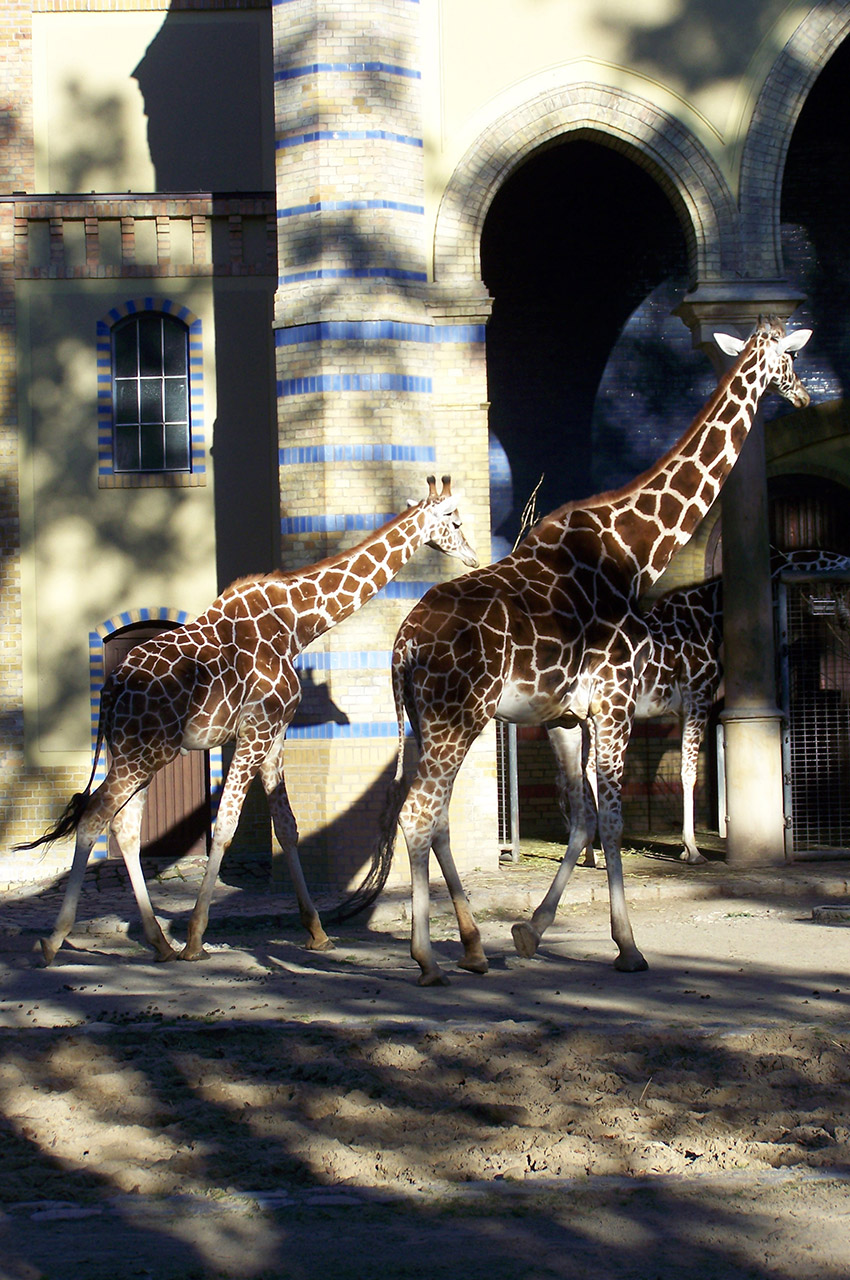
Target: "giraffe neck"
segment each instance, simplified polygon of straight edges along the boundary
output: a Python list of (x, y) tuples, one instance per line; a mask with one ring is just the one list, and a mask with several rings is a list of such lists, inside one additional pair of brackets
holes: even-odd
[(651, 468), (621, 489), (571, 503), (543, 520), (526, 542), (529, 547), (536, 542), (559, 542), (574, 556), (576, 546), (581, 546), (581, 558), (594, 554), (590, 549), (595, 544), (600, 563), (610, 564), (621, 577), (629, 577), (633, 593), (644, 594), (663, 573), (675, 551), (687, 542), (709, 510), (737, 458), (749, 430), (768, 379), (762, 348), (754, 341), (731, 369), (722, 377), (712, 397), (679, 441)]
[(281, 580), (295, 615), (295, 637), (299, 650), (359, 609), (389, 582), (423, 544), (426, 519), (425, 505), (420, 503), (395, 518), (350, 550), (319, 562), (302, 571), (282, 575)]
[(659, 578), (677, 549), (688, 541), (716, 499), (744, 444), (767, 384), (767, 371), (763, 348), (755, 341), (731, 370), (721, 380), (711, 399), (679, 442), (655, 465), (610, 501), (607, 540), (633, 561), (637, 590), (643, 592)]

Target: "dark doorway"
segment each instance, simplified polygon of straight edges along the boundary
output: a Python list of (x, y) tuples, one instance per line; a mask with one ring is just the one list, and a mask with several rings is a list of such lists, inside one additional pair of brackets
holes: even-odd
[[(518, 531), (520, 514), (542, 472), (545, 477), (537, 500), (540, 515), (571, 499), (593, 494), (606, 469), (593, 460), (591, 424), (597, 392), (611, 352), (628, 318), (662, 281), (687, 275), (686, 240), (669, 199), (651, 175), (621, 153), (585, 140), (568, 142), (537, 152), (512, 175), (495, 197), (485, 223), (481, 245), (483, 279), (495, 301), (486, 336), (492, 449), (501, 465), (501, 492), (492, 499), (494, 532), (510, 543)], [(608, 446), (619, 455), (628, 432)], [(619, 471), (620, 457), (614, 457), (611, 472)], [(621, 397), (627, 404), (630, 387), (624, 386)]]
[[(206, 856), (209, 848), (212, 817), (209, 760), (208, 752), (193, 751), (182, 755), (156, 774), (149, 787), (142, 824), (141, 851), (143, 857), (161, 859), (170, 863), (187, 856)], [(108, 675), (135, 646), (173, 627), (173, 623), (159, 623), (147, 621), (133, 624), (112, 633), (104, 640), (104, 676)], [(109, 854), (113, 857), (121, 856), (117, 846), (110, 835)]]

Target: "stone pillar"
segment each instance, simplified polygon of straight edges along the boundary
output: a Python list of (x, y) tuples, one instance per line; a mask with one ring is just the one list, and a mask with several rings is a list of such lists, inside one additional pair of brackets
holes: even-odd
[[(786, 860), (782, 757), (781, 712), (777, 709), (772, 595), (769, 564), (769, 529), (763, 416), (760, 410), (721, 494), (723, 562), (725, 709), (721, 716), (724, 735), (727, 861), (731, 866), (778, 865)], [(703, 348), (720, 374), (725, 362), (712, 336), (719, 329), (746, 338), (761, 314), (774, 313), (786, 319), (802, 299), (781, 282), (722, 282), (699, 288), (687, 297), (677, 313), (691, 328), (694, 345)]]
[[(431, 299), (425, 220), (424, 133), (421, 102), (420, 6), (407, 0), (376, 0), (364, 24), (362, 10), (341, 0), (288, 0), (273, 5), (276, 175), (279, 273), (275, 307), (282, 566), (293, 570), (352, 546), (427, 490), (426, 475), (451, 473), (469, 539), (484, 559), (490, 543), (484, 336), (490, 301), (479, 284), (475, 298)], [(396, 736), (389, 670), (391, 646), (400, 623), (431, 583), (463, 570), (459, 563), (423, 549), (377, 599), (317, 642), (300, 660), (305, 699), (287, 738), (287, 782), (301, 834), (302, 855), (309, 883), (337, 888), (358, 882), (374, 848), (386, 787), (393, 770)], [(462, 816), (469, 812), (479, 835), (483, 818), (474, 805), (463, 805)], [(393, 875), (406, 876), (406, 857), (399, 849)], [(499, 863), (494, 819), (492, 859)], [(466, 846), (477, 854), (480, 839)]]

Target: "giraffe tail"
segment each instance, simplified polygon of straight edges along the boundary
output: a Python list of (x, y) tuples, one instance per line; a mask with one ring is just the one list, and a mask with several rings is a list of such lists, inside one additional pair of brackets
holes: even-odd
[(339, 923), (361, 913), (373, 904), (385, 886), (392, 864), (399, 813), (407, 793), (407, 785), (404, 779), (394, 778), (389, 785), (379, 823), (379, 836), (368, 872), (355, 891), (328, 915), (327, 919)]
[(59, 839), (76, 831), (89, 805), (98, 761), (103, 741), (103, 727), (101, 722), (98, 726), (98, 730), (91, 773), (87, 784), (84, 790), (73, 795), (53, 827), (31, 842), (24, 842), (11, 846), (14, 852), (34, 849), (42, 845), (48, 845)]

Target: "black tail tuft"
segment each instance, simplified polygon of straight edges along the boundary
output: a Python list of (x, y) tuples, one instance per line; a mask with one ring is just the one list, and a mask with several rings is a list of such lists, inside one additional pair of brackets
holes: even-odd
[(367, 909), (376, 899), (385, 885), (392, 863), (399, 815), (408, 790), (405, 780), (396, 778), (390, 783), (380, 820), (379, 837), (370, 868), (363, 881), (353, 893), (326, 916), (327, 920), (338, 923), (351, 918)]
[(40, 837), (30, 842), (13, 845), (13, 851), (19, 851), (33, 849), (41, 845), (49, 844), (75, 831), (79, 824), (88, 806), (91, 792), (88, 787), (84, 792), (78, 793), (73, 796), (53, 828), (46, 832)]

